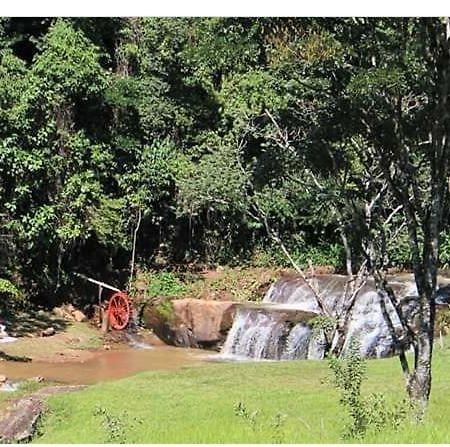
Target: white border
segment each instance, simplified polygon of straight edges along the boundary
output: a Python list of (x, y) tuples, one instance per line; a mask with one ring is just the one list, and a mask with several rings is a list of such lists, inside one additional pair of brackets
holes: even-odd
[(443, 0), (419, 1), (397, 0), (378, 0), (374, 1), (354, 0), (110, 0), (78, 0), (70, 2), (62, 0), (0, 0), (0, 16), (23, 16), (32, 17), (55, 16), (84, 16), (97, 17), (120, 16), (303, 16), (307, 17), (314, 16), (445, 16), (450, 15), (450, 2)]

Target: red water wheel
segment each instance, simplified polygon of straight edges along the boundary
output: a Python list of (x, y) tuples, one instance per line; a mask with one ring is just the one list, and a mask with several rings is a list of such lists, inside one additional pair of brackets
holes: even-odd
[(112, 295), (109, 301), (108, 310), (108, 316), (110, 325), (113, 329), (117, 330), (121, 330), (125, 328), (129, 322), (131, 313), (130, 308), (130, 304), (126, 293), (122, 292), (117, 292)]

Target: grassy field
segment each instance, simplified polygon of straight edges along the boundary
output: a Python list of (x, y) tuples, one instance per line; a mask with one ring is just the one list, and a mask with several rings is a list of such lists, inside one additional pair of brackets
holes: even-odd
[[(53, 397), (48, 401), (48, 411), (41, 422), (35, 442), (48, 443), (255, 443), (339, 443), (348, 416), (338, 403), (338, 393), (327, 379), (330, 375), (326, 361), (298, 361), (293, 362), (210, 364), (168, 372), (145, 373), (119, 381), (97, 384), (81, 392)], [(448, 429), (448, 408), (450, 404), (450, 385), (448, 379), (450, 360), (449, 340), (444, 350), (436, 347), (433, 388), (430, 409), (425, 425), (419, 426), (409, 421), (398, 431), (385, 430), (380, 433), (369, 433), (363, 441), (369, 443), (450, 443), (450, 433)], [(363, 386), (364, 394), (381, 391), (391, 403), (404, 397), (403, 384), (398, 359), (368, 361), (368, 377)], [(246, 409), (247, 417), (236, 415), (236, 408), (239, 403)]]

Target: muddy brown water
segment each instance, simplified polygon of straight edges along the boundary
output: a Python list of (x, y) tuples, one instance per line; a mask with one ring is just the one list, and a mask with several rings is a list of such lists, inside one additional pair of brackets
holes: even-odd
[(96, 352), (94, 357), (83, 362), (51, 362), (33, 361), (28, 363), (5, 361), (0, 361), (0, 373), (14, 381), (39, 376), (43, 377), (47, 380), (70, 384), (91, 384), (103, 381), (118, 379), (133, 375), (143, 371), (171, 370), (189, 366), (194, 366), (205, 362), (206, 356), (204, 351), (166, 346), (156, 346), (152, 349), (136, 349), (125, 346), (113, 350)]

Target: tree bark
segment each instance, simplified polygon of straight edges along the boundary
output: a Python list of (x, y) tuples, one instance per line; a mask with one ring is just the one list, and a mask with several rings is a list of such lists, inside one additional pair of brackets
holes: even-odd
[(410, 398), (417, 411), (417, 415), (419, 419), (422, 419), (427, 407), (431, 390), (432, 374), (431, 364), (432, 362), (433, 338), (432, 329), (419, 333), (416, 341), (415, 352), (415, 369), (411, 374), (407, 386), (407, 390)]

